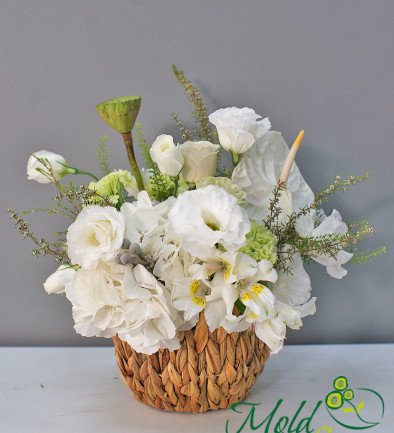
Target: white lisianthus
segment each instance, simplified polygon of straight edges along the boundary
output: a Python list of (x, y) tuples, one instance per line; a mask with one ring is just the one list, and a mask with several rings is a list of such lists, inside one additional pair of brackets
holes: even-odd
[(176, 334), (176, 328), (175, 323), (177, 316), (176, 312), (172, 306), (170, 296), (166, 288), (162, 286), (150, 272), (143, 265), (137, 265), (136, 267), (127, 269), (124, 281), (124, 288), (128, 301), (124, 304), (125, 316), (125, 326), (118, 332), (119, 338), (127, 342), (137, 351), (147, 354), (151, 354), (162, 348), (166, 348), (174, 350), (180, 347), (178, 338)]
[[(279, 132), (270, 131), (257, 141), (251, 149), (244, 154), (240, 162), (234, 170), (232, 178), (237, 185), (247, 193), (247, 204), (245, 208), (251, 218), (258, 221), (266, 219), (269, 214), (269, 205), (273, 195), (273, 189), (277, 186), (281, 172), (289, 151), (288, 146)], [(284, 222), (293, 211), (297, 212), (302, 208), (314, 202), (314, 195), (311, 189), (302, 176), (296, 164), (294, 162), (285, 189), (280, 198), (279, 206), (282, 210), (280, 217), (280, 222)], [(297, 231), (303, 236), (308, 235), (313, 228), (315, 216), (314, 212), (310, 212), (308, 215), (302, 216), (298, 219), (296, 226)]]
[(169, 135), (163, 134), (159, 135), (152, 145), (150, 151), (151, 156), (153, 161), (157, 164), (161, 172), (162, 173), (169, 176), (177, 176), (182, 169), (184, 163), (184, 159), (181, 151), (179, 147), (174, 144), (173, 137)]
[(80, 213), (77, 217), (74, 223), (69, 226), (67, 233), (67, 243), (68, 255), (72, 263), (79, 265), (83, 268), (87, 269), (91, 269), (95, 268), (100, 260), (107, 261), (113, 259), (122, 245), (125, 231), (125, 223), (122, 214), (112, 207), (102, 207), (94, 205), (87, 205)]
[(182, 247), (192, 255), (201, 258), (216, 256), (215, 247), (218, 243), (228, 250), (236, 250), (245, 243), (245, 236), (250, 230), (250, 222), (245, 210), (238, 206), (236, 198), (217, 186), (211, 185), (204, 188), (186, 192), (180, 195), (168, 215), (171, 228), (181, 237)]
[(84, 336), (111, 337), (116, 335), (125, 318), (124, 309), (125, 294), (123, 288), (123, 280), (126, 267), (112, 262), (100, 262), (99, 266), (95, 269), (79, 269), (75, 274), (72, 283), (66, 285), (65, 292), (73, 307), (73, 314), (76, 332)]
[[(65, 158), (63, 156), (44, 150), (36, 152), (30, 156), (27, 165), (27, 174), (29, 180), (34, 180), (40, 183), (46, 184), (52, 182), (51, 175), (52, 175), (55, 180), (59, 180), (66, 175), (69, 171), (66, 162)], [(48, 168), (39, 160), (45, 160), (45, 164), (49, 166), (51, 170), (51, 174), (48, 172)]]
[(220, 109), (209, 115), (210, 122), (216, 126), (218, 133), (220, 143), (223, 148), (235, 154), (243, 154), (254, 144), (255, 140), (259, 139), (270, 130), (271, 124), (268, 118), (263, 119), (252, 109), (246, 107), (242, 108), (232, 107)]
[(50, 275), (44, 283), (44, 288), (48, 294), (55, 293), (60, 294), (65, 292), (65, 287), (72, 282), (73, 279), (76, 272), (76, 270), (69, 266), (61, 265), (54, 273)]
[(196, 183), (206, 177), (214, 176), (216, 172), (217, 157), (220, 146), (216, 144), (213, 144), (207, 141), (196, 141), (198, 142), (187, 141), (179, 146), (183, 156), (184, 164), (181, 174), (186, 181), (192, 183)]
[[(347, 233), (348, 229), (346, 224), (342, 220), (340, 213), (334, 209), (329, 217), (322, 211), (319, 213), (320, 223), (317, 227), (312, 230), (311, 235), (313, 237), (319, 237), (332, 234), (343, 235)], [(341, 249), (335, 257), (333, 257), (327, 254), (321, 254), (312, 256), (311, 258), (320, 264), (326, 267), (327, 273), (332, 277), (340, 279), (347, 275), (347, 271), (341, 266), (348, 262), (354, 255)]]

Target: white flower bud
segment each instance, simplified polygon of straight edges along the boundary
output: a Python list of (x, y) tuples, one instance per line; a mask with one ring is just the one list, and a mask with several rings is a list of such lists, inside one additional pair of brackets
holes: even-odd
[(52, 174), (55, 180), (58, 180), (65, 176), (69, 171), (68, 167), (66, 165), (66, 161), (64, 157), (60, 155), (44, 150), (33, 153), (29, 158), (27, 166), (27, 174), (29, 180), (34, 180), (40, 183), (46, 184), (51, 182), (50, 174), (47, 167), (39, 160), (45, 160), (46, 164), (51, 167)]
[(159, 135), (152, 145), (150, 152), (152, 159), (158, 166), (161, 172), (162, 173), (169, 176), (177, 176), (182, 169), (184, 163), (184, 159), (181, 151), (179, 147), (174, 145), (173, 136), (163, 134)]

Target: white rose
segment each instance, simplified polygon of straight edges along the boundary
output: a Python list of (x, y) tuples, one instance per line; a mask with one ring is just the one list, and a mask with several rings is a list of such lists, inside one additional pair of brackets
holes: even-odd
[(179, 146), (182, 153), (184, 161), (184, 165), (181, 173), (184, 179), (188, 182), (196, 183), (202, 179), (208, 177), (215, 176), (216, 170), (218, 150), (219, 150), (220, 146), (206, 141), (200, 141), (196, 142), (188, 141)]
[(29, 158), (27, 166), (27, 174), (29, 180), (34, 180), (38, 182), (43, 184), (52, 182), (49, 175), (43, 174), (43, 171), (48, 173), (48, 168), (38, 159), (45, 159), (47, 164), (51, 167), (52, 172), (54, 179), (59, 180), (64, 176), (70, 171), (66, 165), (66, 161), (64, 157), (60, 155), (44, 150), (33, 153)]
[(162, 173), (169, 176), (177, 176), (182, 169), (184, 161), (181, 150), (174, 144), (173, 137), (169, 135), (161, 134), (163, 135), (159, 135), (152, 145), (150, 152), (151, 156), (153, 160), (158, 166), (161, 172)]
[(224, 149), (230, 151), (234, 154), (241, 154), (247, 151), (253, 144), (256, 140), (260, 138), (270, 130), (271, 124), (268, 118), (263, 119), (252, 109), (246, 107), (242, 108), (232, 107), (220, 109), (209, 115), (210, 122), (216, 126), (218, 133), (220, 143)]
[(108, 338), (116, 335), (121, 326), (123, 326), (125, 318), (124, 311), (125, 294), (123, 287), (123, 281), (126, 267), (112, 262), (101, 262), (96, 269), (79, 269), (75, 274), (72, 283), (67, 285), (65, 292), (67, 297), (72, 304), (73, 308), (73, 316), (75, 323), (74, 327), (77, 333), (87, 337), (95, 336)]
[(44, 288), (48, 294), (55, 293), (60, 294), (65, 292), (65, 287), (72, 282), (73, 279), (76, 272), (76, 270), (71, 267), (67, 266), (61, 265), (53, 274), (48, 277), (44, 284)]
[(73, 264), (77, 264), (86, 269), (90, 269), (95, 268), (100, 260), (107, 261), (113, 259), (122, 245), (125, 231), (125, 223), (122, 214), (112, 207), (102, 207), (94, 205), (89, 205), (84, 208), (77, 217), (75, 222), (68, 227), (67, 238), (68, 255)]

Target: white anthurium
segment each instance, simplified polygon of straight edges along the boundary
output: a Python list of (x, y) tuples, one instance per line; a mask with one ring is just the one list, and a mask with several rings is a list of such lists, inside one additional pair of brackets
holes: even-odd
[(124, 289), (127, 299), (124, 306), (125, 316), (125, 324), (122, 330), (118, 332), (119, 337), (123, 340), (128, 342), (136, 351), (148, 354), (152, 354), (161, 348), (179, 348), (179, 342), (176, 336), (176, 327), (174, 322), (176, 319), (176, 313), (171, 304), (171, 300), (168, 292), (146, 268), (142, 265), (138, 265), (133, 268), (127, 270), (124, 281)]
[(74, 327), (76, 332), (84, 336), (111, 337), (115, 335), (123, 324), (125, 319), (123, 307), (125, 296), (123, 288), (123, 282), (125, 267), (112, 262), (100, 262), (96, 269), (81, 269), (77, 270), (71, 283), (65, 286), (65, 292), (73, 307), (73, 316), (75, 323)]
[(64, 293), (67, 285), (71, 283), (75, 275), (76, 271), (75, 269), (69, 266), (61, 265), (54, 273), (50, 275), (44, 283), (44, 288), (48, 294), (54, 293), (59, 294)]
[[(233, 171), (232, 180), (243, 190), (247, 193), (247, 204), (245, 208), (251, 218), (259, 221), (268, 217), (270, 202), (273, 196), (273, 191), (278, 182), (281, 172), (289, 151), (288, 146), (279, 132), (270, 131), (261, 138), (257, 140), (250, 150), (244, 154), (240, 162)], [(292, 212), (296, 212), (314, 201), (314, 195), (311, 189), (302, 176), (295, 162), (290, 172), (286, 187), (281, 196), (279, 205), (283, 210), (280, 222), (284, 222)], [(299, 218), (296, 225), (297, 231), (303, 236), (309, 234), (313, 228), (315, 216), (314, 211)]]
[[(340, 213), (334, 209), (328, 217), (322, 210), (319, 214), (320, 224), (312, 230), (311, 237), (319, 237), (332, 234), (343, 235), (347, 233), (348, 229), (347, 225), (342, 220)], [(326, 267), (327, 273), (334, 278), (341, 279), (347, 275), (347, 271), (341, 266), (348, 262), (354, 255), (341, 249), (335, 257), (325, 254), (313, 255), (311, 258), (320, 264)]]
[(181, 173), (186, 182), (192, 183), (196, 183), (207, 177), (215, 176), (216, 170), (218, 153), (220, 146), (216, 144), (213, 144), (207, 141), (200, 141), (196, 142), (188, 141), (179, 146), (184, 159), (184, 165)]
[(209, 115), (209, 119), (212, 124), (216, 126), (221, 146), (228, 151), (238, 155), (246, 152), (254, 143), (258, 139), (265, 135), (271, 129), (271, 124), (268, 118), (262, 118), (252, 109), (246, 107), (242, 108), (232, 107), (220, 109)]
[(184, 159), (180, 148), (174, 144), (173, 137), (169, 135), (163, 134), (159, 135), (152, 145), (150, 149), (150, 153), (153, 161), (158, 165), (160, 171), (164, 174), (170, 176), (177, 176), (181, 171), (184, 164)]
[(207, 296), (211, 293), (212, 289), (210, 283), (205, 278), (203, 267), (197, 264), (192, 266), (189, 270), (189, 276), (173, 280), (172, 300), (174, 307), (178, 310), (184, 312), (184, 320), (190, 320), (203, 311), (207, 304)]
[(236, 250), (245, 243), (246, 235), (250, 230), (250, 222), (245, 210), (238, 205), (236, 198), (218, 186), (210, 185), (204, 188), (185, 192), (179, 196), (168, 215), (171, 229), (181, 237), (182, 247), (192, 255), (201, 258), (213, 257), (219, 253), (216, 249), (217, 244), (221, 245), (231, 251)]
[[(27, 168), (28, 180), (34, 180), (40, 183), (45, 184), (51, 183), (54, 180), (59, 180), (64, 177), (67, 173), (71, 172), (67, 166), (66, 160), (63, 156), (44, 150), (36, 152), (29, 157)], [(48, 169), (51, 170), (51, 176), (48, 172)]]
[(67, 233), (67, 251), (72, 264), (81, 266), (86, 269), (94, 269), (98, 264), (100, 260), (105, 261), (111, 260), (115, 257), (122, 245), (124, 237), (125, 227), (125, 222), (122, 214), (112, 207), (103, 207), (95, 205), (88, 205), (79, 213), (75, 221), (69, 227)]

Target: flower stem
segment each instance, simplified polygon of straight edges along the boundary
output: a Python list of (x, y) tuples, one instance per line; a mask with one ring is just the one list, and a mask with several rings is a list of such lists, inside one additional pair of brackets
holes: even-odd
[(143, 179), (141, 174), (135, 157), (133, 145), (133, 141), (131, 132), (127, 132), (129, 133), (122, 133), (122, 137), (125, 144), (129, 162), (132, 171), (135, 177), (137, 184), (139, 190), (141, 191), (145, 189), (144, 186)]
[(231, 153), (233, 166), (236, 167), (238, 165), (240, 157), (240, 155), (236, 153), (232, 152)]
[(98, 178), (98, 177), (91, 173), (87, 171), (81, 170), (75, 168), (75, 172), (74, 170), (73, 174), (86, 175), (91, 177), (96, 181), (100, 180)]
[(174, 197), (176, 197), (178, 189), (179, 183), (179, 174), (176, 176), (172, 177), (172, 178), (174, 185)]

